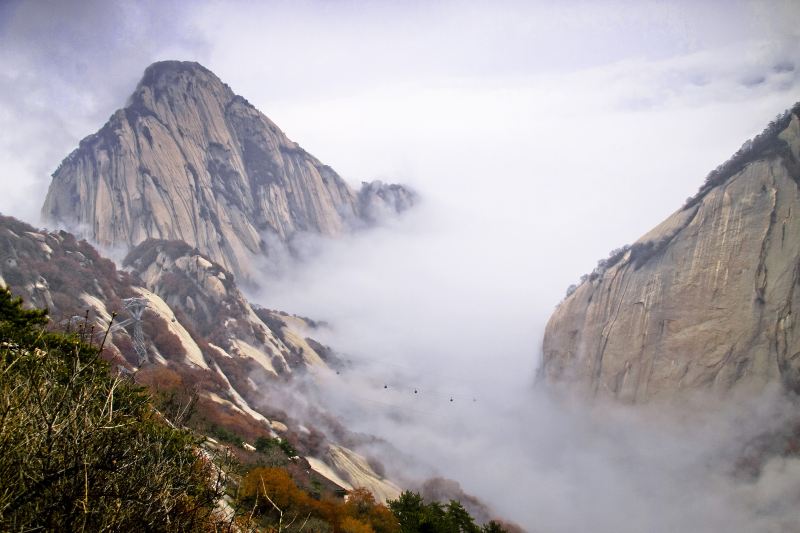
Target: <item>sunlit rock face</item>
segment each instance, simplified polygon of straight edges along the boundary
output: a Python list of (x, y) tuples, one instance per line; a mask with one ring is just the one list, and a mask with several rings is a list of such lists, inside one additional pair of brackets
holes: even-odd
[(711, 175), (701, 191), (682, 208), (580, 284), (556, 309), (545, 330), (541, 376), (549, 383), (561, 383), (592, 395), (611, 396), (627, 402), (641, 402), (690, 390), (709, 389), (723, 392), (740, 385), (758, 389), (776, 380), (797, 391), (800, 387), (800, 331), (793, 310), (800, 310), (800, 163), (800, 105), (772, 123), (767, 130)]
[(149, 238), (184, 241), (238, 276), (251, 277), (253, 255), (266, 253), (265, 236), (273, 235), (285, 241), (298, 232), (311, 232), (334, 237), (353, 226), (372, 221), (375, 213), (385, 208), (394, 211), (409, 206), (414, 195), (401, 187), (366, 184), (361, 194), (351, 189), (336, 173), (293, 142), (272, 122), (207, 69), (194, 62), (165, 61), (149, 66), (126, 107), (114, 113), (103, 128), (81, 141), (80, 146), (63, 161), (55, 173), (43, 208), (44, 219), (67, 227), (105, 246), (134, 246)]
[[(308, 319), (252, 306), (241, 293), (231, 274), (185, 243), (178, 241), (147, 240), (133, 249), (125, 259), (124, 264), (143, 284), (146, 289), (159, 296), (170, 308), (174, 316), (212, 347), (212, 358), (223, 355), (219, 364), (223, 367), (233, 359), (232, 354), (251, 359), (250, 364), (269, 377), (287, 376), (294, 371), (302, 372), (313, 367), (326, 367), (324, 347), (305, 336), (317, 326)], [(251, 375), (253, 368), (247, 372), (235, 371), (236, 375)], [(244, 379), (238, 390), (244, 390), (249, 386)], [(311, 345), (322, 352), (322, 357)], [(237, 381), (231, 376), (227, 376), (233, 382)]]

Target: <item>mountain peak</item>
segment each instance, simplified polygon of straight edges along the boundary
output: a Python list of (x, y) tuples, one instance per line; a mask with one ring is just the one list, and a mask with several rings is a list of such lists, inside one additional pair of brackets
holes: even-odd
[(181, 78), (187, 79), (192, 78), (209, 78), (222, 83), (214, 73), (199, 63), (194, 61), (165, 60), (153, 63), (145, 69), (142, 79), (139, 83), (139, 87), (144, 86), (154, 87), (166, 84), (173, 83)]
[[(143, 76), (129, 100), (128, 107), (133, 108), (143, 107), (155, 110), (152, 105), (165, 96), (169, 99), (177, 98), (177, 102), (189, 103), (189, 97), (198, 93), (206, 93), (213, 98), (218, 99), (220, 104), (225, 105), (236, 96), (228, 85), (224, 83), (210, 70), (199, 63), (192, 61), (167, 60), (153, 63), (145, 69)], [(174, 106), (175, 102), (169, 104)]]
[(248, 278), (252, 256), (267, 253), (267, 242), (286, 241), (300, 231), (332, 236), (373, 221), (376, 213), (402, 210), (410, 205), (414, 195), (401, 187), (373, 186), (360, 194), (352, 189), (332, 170), (290, 140), (273, 122), (236, 94), (212, 72), (196, 62), (164, 61), (149, 66), (125, 108), (115, 113), (102, 129), (81, 141), (80, 146), (56, 169), (43, 209), (43, 219), (74, 229), (89, 239), (107, 246), (135, 246), (149, 238), (184, 241), (238, 276)]

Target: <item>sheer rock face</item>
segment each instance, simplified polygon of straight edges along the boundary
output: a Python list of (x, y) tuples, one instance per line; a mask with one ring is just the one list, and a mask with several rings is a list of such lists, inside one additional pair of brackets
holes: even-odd
[(710, 389), (724, 392), (740, 384), (758, 389), (776, 380), (797, 391), (800, 387), (800, 327), (792, 310), (800, 310), (800, 164), (800, 121), (797, 106), (784, 118), (754, 153), (746, 153), (730, 174), (701, 188), (701, 194), (637, 242), (619, 260), (586, 280), (557, 307), (545, 330), (541, 376), (550, 383), (561, 383), (592, 395), (611, 396), (627, 402), (642, 402), (657, 397), (670, 397), (682, 390)]
[[(265, 252), (264, 233), (272, 233), (285, 241), (297, 232), (314, 232), (333, 237), (360, 220), (369, 220), (380, 196), (368, 185), (362, 195), (353, 191), (335, 172), (288, 139), (277, 126), (198, 63), (170, 61), (150, 65), (126, 107), (116, 112), (99, 132), (84, 139), (56, 170), (43, 209), (44, 219), (66, 226), (105, 246), (134, 246), (149, 238), (185, 241), (237, 275), (248, 277), (250, 256)], [(387, 208), (406, 207), (408, 202), (387, 203)], [(402, 197), (412, 198), (412, 194), (400, 187)]]

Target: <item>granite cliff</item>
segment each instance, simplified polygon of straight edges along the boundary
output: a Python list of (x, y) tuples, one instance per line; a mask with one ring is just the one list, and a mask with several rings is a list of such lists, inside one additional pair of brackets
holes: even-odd
[[(360, 440), (330, 417), (319, 417), (328, 424), (314, 428), (263, 401), (266, 390), (282, 391), (281, 386), (297, 374), (333, 373), (339, 361), (331, 350), (310, 337), (320, 326), (308, 319), (252, 306), (242, 295), (230, 273), (183, 242), (148, 240), (134, 249), (125, 260), (131, 271), (118, 270), (113, 262), (100, 256), (90, 244), (65, 231), (51, 232), (36, 229), (11, 217), (0, 216), (0, 286), (6, 286), (30, 305), (48, 308), (56, 330), (84, 328), (94, 343), (104, 342), (103, 355), (115, 369), (131, 377), (135, 382), (148, 387), (155, 396), (187, 400), (194, 396), (195, 413), (189, 426), (210, 436), (242, 439), (233, 450), (246, 461), (258, 437), (276, 437), (291, 444), (302, 457), (293, 459), (296, 468), (314, 479), (346, 489), (361, 485), (383, 498), (396, 497), (400, 489), (374, 471), (367, 460), (349, 447)], [(124, 303), (131, 298), (145, 299), (147, 305), (140, 322), (146, 352), (144, 360), (135, 348), (136, 324)], [(329, 434), (337, 434), (339, 441), (330, 441)]]
[(194, 62), (164, 61), (149, 66), (125, 108), (117, 111), (98, 132), (85, 138), (55, 171), (42, 211), (43, 219), (66, 227), (102, 245), (132, 247), (150, 238), (184, 241), (236, 275), (247, 279), (252, 272), (252, 256), (268, 252), (269, 235), (285, 242), (300, 231), (335, 236), (352, 227), (371, 223), (380, 212), (403, 210), (412, 204), (415, 195), (401, 186), (371, 183), (354, 192), (337, 173), (287, 138), (276, 125), (204, 67)]
[(800, 104), (771, 123), (763, 133), (747, 143), (730, 160), (711, 173), (695, 197), (634, 244), (616, 251), (569, 293), (551, 317), (545, 331), (540, 375), (549, 383), (568, 384), (591, 395), (610, 396), (626, 402), (641, 402), (690, 390), (728, 391), (735, 386), (763, 387), (772, 382), (780, 382), (790, 389), (800, 390), (800, 331), (793, 310), (800, 307)]

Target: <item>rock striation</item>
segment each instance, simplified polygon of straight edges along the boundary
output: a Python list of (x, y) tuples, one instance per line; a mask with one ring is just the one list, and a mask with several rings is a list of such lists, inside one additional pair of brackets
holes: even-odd
[(544, 335), (541, 377), (549, 383), (562, 383), (591, 395), (610, 396), (626, 402), (642, 402), (691, 390), (727, 391), (738, 385), (760, 388), (777, 381), (794, 390), (800, 390), (800, 324), (793, 310), (800, 310), (800, 104), (774, 121), (762, 134), (745, 144), (733, 158), (711, 173), (698, 194), (688, 200), (685, 206), (629, 247), (616, 251), (566, 297), (550, 318)]
[[(356, 452), (331, 440), (321, 431), (263, 402), (264, 393), (272, 388), (284, 395), (280, 385), (299, 375), (312, 378), (317, 374), (332, 376), (340, 363), (333, 351), (308, 336), (321, 326), (308, 319), (252, 306), (244, 299), (231, 274), (183, 242), (148, 240), (132, 250), (125, 261), (131, 271), (118, 270), (113, 262), (99, 255), (90, 244), (65, 231), (50, 232), (34, 228), (13, 218), (0, 215), (0, 286), (6, 286), (29, 305), (48, 308), (55, 328), (83, 331), (85, 341), (104, 344), (103, 356), (115, 368), (157, 394), (194, 394), (201, 428), (215, 425), (226, 429), (253, 443), (258, 436), (288, 439), (309, 459), (295, 458), (294, 462), (308, 473), (312, 469), (345, 488), (351, 487), (345, 480), (352, 479), (381, 495), (397, 496), (398, 488), (378, 474)], [(147, 307), (141, 318), (142, 336), (147, 347), (148, 361), (142, 365), (133, 346), (136, 326), (123, 301), (133, 297), (147, 299)], [(335, 434), (348, 441), (356, 441), (345, 428), (336, 425)], [(332, 428), (336, 420), (321, 416)], [(327, 426), (322, 428), (327, 433), (335, 433)]]
[(199, 338), (203, 339), (208, 357), (220, 366), (245, 397), (259, 395), (251, 380), (242, 379), (240, 384), (232, 375), (251, 377), (256, 373), (267, 378), (287, 377), (295, 371), (303, 372), (313, 367), (327, 368), (327, 363), (311, 345), (315, 345), (326, 358), (331, 359), (324, 347), (303, 334), (314, 331), (316, 324), (307, 319), (252, 306), (238, 288), (230, 272), (181, 241), (166, 241), (149, 239), (132, 250), (124, 260), (124, 264), (148, 291), (159, 296), (169, 307), (175, 317)]
[[(48, 308), (53, 319), (60, 321), (83, 316), (86, 309), (92, 309), (91, 324), (99, 333), (106, 328), (114, 311), (121, 316), (106, 340), (106, 352), (116, 365), (135, 370), (140, 364), (131, 344), (133, 324), (123, 302), (126, 298), (146, 298), (148, 306), (142, 317), (143, 337), (147, 346), (149, 363), (217, 374), (210, 381), (221, 380), (234, 392), (224, 391), (239, 402), (259, 396), (251, 378), (259, 377), (262, 383), (286, 381), (293, 374), (330, 370), (328, 364), (338, 365), (338, 361), (330, 349), (308, 337), (318, 326), (312, 321), (284, 313), (253, 307), (240, 292), (231, 274), (182, 242), (149, 240), (136, 247), (126, 258), (127, 271), (118, 270), (113, 262), (100, 256), (92, 246), (63, 231), (53, 233), (38, 230), (12, 218), (0, 216), (0, 285), (7, 286), (31, 305)], [(212, 388), (203, 392), (219, 392)]]
[(250, 277), (253, 255), (268, 253), (268, 235), (286, 241), (299, 231), (334, 236), (354, 226), (372, 222), (378, 212), (403, 210), (413, 203), (414, 194), (399, 185), (365, 184), (361, 191), (353, 191), (335, 171), (306, 152), (245, 99), (237, 95), (211, 71), (194, 62), (164, 61), (149, 66), (125, 108), (115, 112), (98, 132), (85, 138), (55, 171), (42, 211), (44, 220), (66, 227), (104, 246), (132, 247), (150, 238), (184, 241), (238, 276)]

